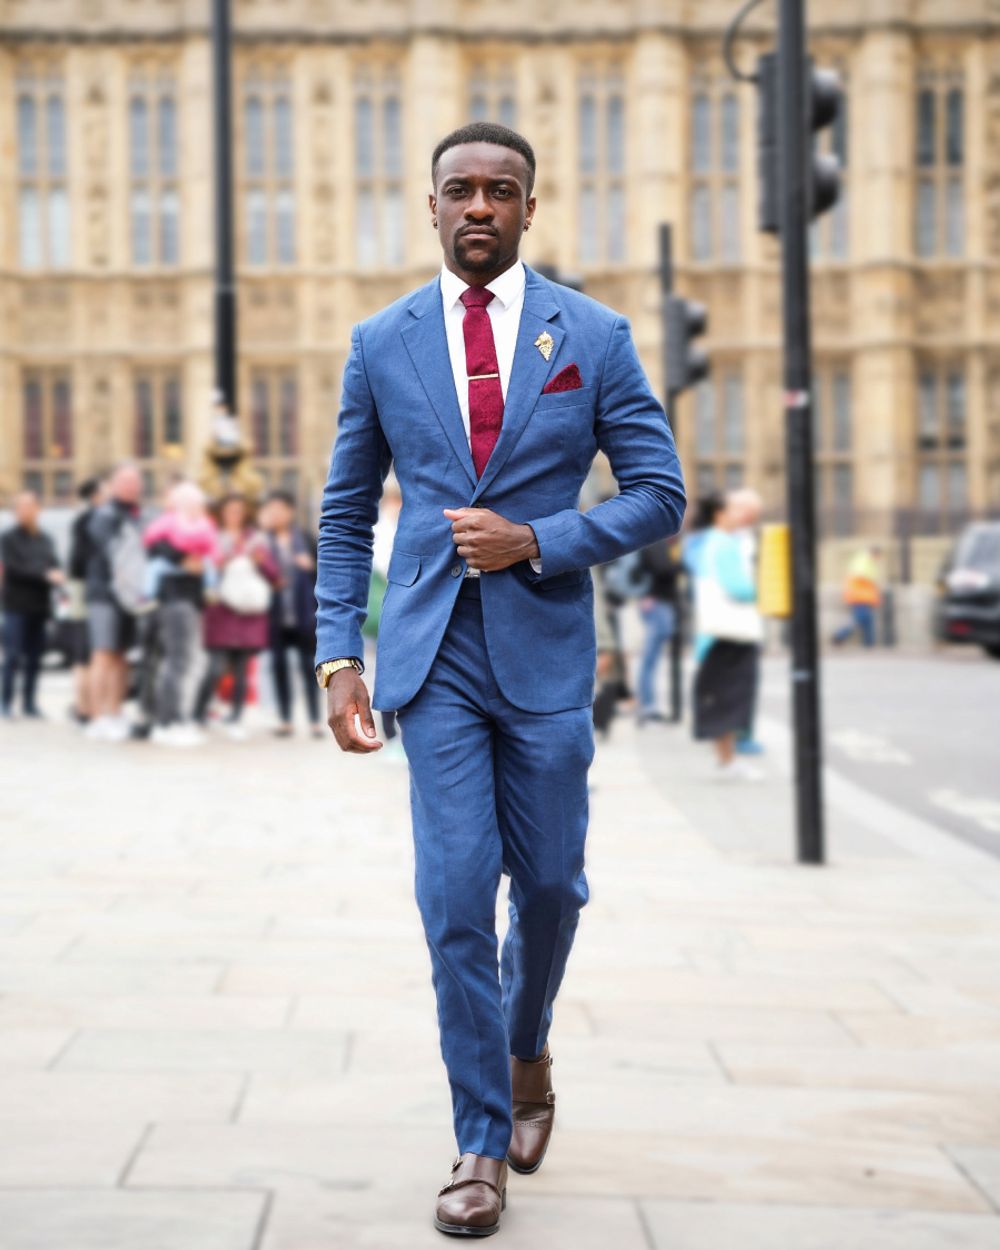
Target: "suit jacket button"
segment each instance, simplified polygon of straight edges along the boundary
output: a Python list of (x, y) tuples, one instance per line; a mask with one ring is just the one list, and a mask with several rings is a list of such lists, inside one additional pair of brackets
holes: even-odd
[(456, 565), (452, 566), (450, 571), (452, 577), (459, 577), (462, 573), (462, 569), (461, 565)]

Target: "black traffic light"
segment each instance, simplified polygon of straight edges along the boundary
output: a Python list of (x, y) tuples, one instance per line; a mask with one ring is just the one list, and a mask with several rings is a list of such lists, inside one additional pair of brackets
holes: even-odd
[(667, 299), (666, 316), (667, 358), (667, 381), (670, 392), (676, 395), (692, 386), (706, 377), (709, 370), (708, 356), (703, 348), (693, 341), (705, 332), (707, 327), (707, 311), (704, 305), (671, 294)]
[[(806, 125), (802, 131), (807, 148), (804, 161), (805, 168), (811, 171), (808, 181), (810, 218), (815, 218), (830, 209), (838, 200), (840, 188), (839, 163), (834, 155), (814, 151), (814, 135), (835, 121), (840, 110), (841, 90), (839, 79), (834, 71), (814, 68), (811, 58), (806, 58), (802, 66), (806, 76)], [(779, 103), (778, 59), (775, 53), (767, 53), (758, 58), (756, 80), (758, 97), (757, 136), (758, 166), (758, 227), (763, 232), (781, 234), (781, 185), (779, 149), (782, 138)]]

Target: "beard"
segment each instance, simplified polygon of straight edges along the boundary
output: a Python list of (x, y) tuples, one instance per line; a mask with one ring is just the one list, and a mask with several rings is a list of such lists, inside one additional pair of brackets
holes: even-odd
[(459, 265), (468, 272), (490, 272), (498, 267), (500, 260), (500, 241), (498, 237), (493, 239), (491, 244), (485, 246), (477, 242), (475, 253), (470, 256), (470, 250), (461, 237), (455, 240), (454, 250), (455, 258)]

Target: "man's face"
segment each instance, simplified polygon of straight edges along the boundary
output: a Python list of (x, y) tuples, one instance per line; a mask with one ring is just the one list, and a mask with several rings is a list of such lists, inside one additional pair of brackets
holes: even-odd
[(436, 222), (448, 267), (460, 276), (484, 284), (509, 267), (517, 257), (521, 237), (533, 216), (536, 199), (527, 196), (528, 170), (524, 157), (511, 149), (490, 143), (478, 142), (455, 146), (447, 150), (439, 160), (435, 189), (429, 198), (432, 220)]
[(15, 518), (19, 526), (29, 529), (34, 529), (37, 525), (39, 514), (39, 506), (37, 498), (33, 493), (26, 492), (17, 496), (14, 507)]
[(112, 484), (112, 494), (115, 499), (128, 504), (137, 504), (141, 498), (142, 490), (142, 478), (138, 470), (131, 466), (125, 466), (116, 471)]

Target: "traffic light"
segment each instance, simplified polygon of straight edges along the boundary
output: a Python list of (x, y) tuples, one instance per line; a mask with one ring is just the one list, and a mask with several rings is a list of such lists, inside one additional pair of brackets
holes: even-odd
[(678, 394), (705, 378), (709, 370), (708, 356), (703, 348), (693, 341), (706, 332), (707, 326), (707, 311), (704, 305), (671, 294), (667, 300), (666, 319), (668, 388), (674, 395)]
[[(806, 124), (802, 132), (808, 148), (804, 164), (811, 172), (808, 182), (809, 216), (815, 218), (830, 209), (838, 200), (840, 188), (839, 164), (835, 155), (815, 152), (814, 135), (835, 121), (840, 109), (841, 91), (839, 79), (834, 71), (814, 68), (811, 58), (806, 58), (802, 66), (806, 77)], [(781, 140), (778, 58), (774, 52), (758, 57), (756, 80), (758, 97), (757, 138), (758, 166), (758, 227), (763, 232), (781, 234), (781, 175), (780, 146)]]

